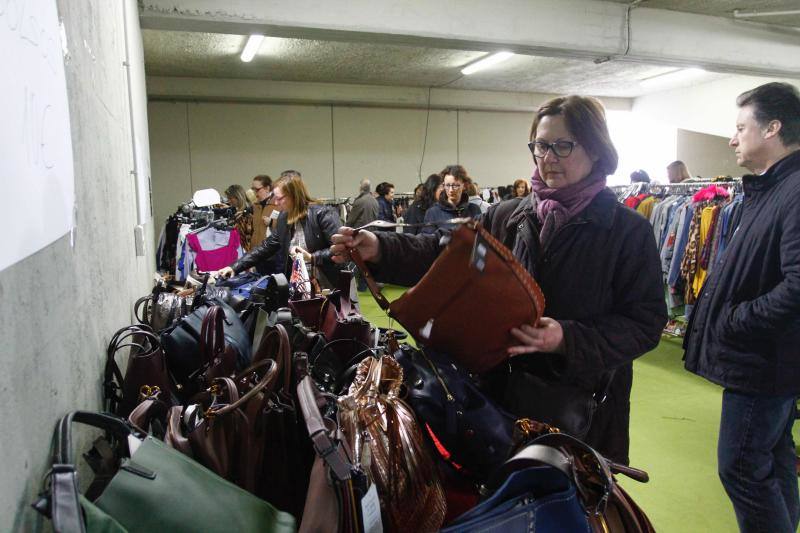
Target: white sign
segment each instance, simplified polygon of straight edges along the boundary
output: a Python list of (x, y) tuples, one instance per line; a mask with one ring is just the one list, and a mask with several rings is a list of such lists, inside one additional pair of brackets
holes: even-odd
[(0, 271), (50, 244), (73, 229), (74, 187), (73, 161), (69, 113), (60, 31), (55, 0), (9, 0), (0, 3), (0, 87), (0, 188), (4, 197), (3, 214), (6, 225), (0, 246)]

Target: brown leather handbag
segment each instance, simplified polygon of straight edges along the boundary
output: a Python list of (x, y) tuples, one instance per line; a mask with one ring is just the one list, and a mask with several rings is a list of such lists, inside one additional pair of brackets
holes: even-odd
[(542, 291), (530, 274), (505, 246), (482, 227), (480, 223), (470, 220), (456, 228), (450, 235), (450, 242), (420, 281), (402, 296), (391, 303), (384, 297), (357, 250), (351, 251), (351, 256), (363, 274), (376, 301), (420, 343), (448, 354), (470, 372), (483, 373), (508, 359), (507, 349), (519, 343), (510, 335), (510, 330), (523, 324), (535, 325), (544, 313), (545, 301)]
[[(122, 417), (127, 417), (140, 401), (140, 395), (143, 387), (154, 388), (160, 391), (160, 400), (172, 405), (172, 385), (167, 368), (165, 355), (158, 337), (146, 326), (141, 326), (128, 326), (117, 331), (113, 336), (108, 346), (104, 377), (104, 393), (108, 410)], [(124, 378), (115, 358), (119, 351), (130, 347), (128, 362)]]

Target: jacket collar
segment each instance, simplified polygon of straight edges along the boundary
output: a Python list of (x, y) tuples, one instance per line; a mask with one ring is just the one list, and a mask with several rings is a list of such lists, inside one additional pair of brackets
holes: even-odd
[[(614, 214), (618, 204), (616, 195), (607, 187), (598, 193), (588, 206), (579, 214), (573, 220), (577, 222), (585, 222), (594, 223), (605, 229), (609, 229), (613, 226)], [(538, 227), (539, 223), (536, 213), (536, 206), (533, 192), (523, 199), (510, 216), (506, 225), (506, 229), (511, 229), (527, 218), (534, 226)]]
[(742, 179), (745, 193), (758, 192), (768, 189), (793, 172), (800, 169), (800, 150), (796, 150), (772, 165), (763, 175), (754, 175), (752, 174), (744, 175)]

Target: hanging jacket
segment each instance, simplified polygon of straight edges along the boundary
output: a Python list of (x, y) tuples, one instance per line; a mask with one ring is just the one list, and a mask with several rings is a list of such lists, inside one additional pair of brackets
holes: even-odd
[[(564, 332), (565, 354), (526, 354), (512, 359), (511, 372), (531, 372), (558, 379), (590, 391), (596, 391), (607, 379), (611, 370), (615, 370), (606, 401), (596, 412), (586, 441), (617, 462), (627, 462), (629, 401), (632, 381), (632, 360), (658, 345), (667, 316), (662, 287), (660, 262), (651, 226), (647, 220), (619, 203), (611, 189), (603, 189), (586, 209), (557, 231), (548, 248), (542, 250), (539, 241), (540, 224), (530, 196), (493, 205), (482, 219), (485, 228), (508, 246), (541, 286), (546, 300), (545, 315), (559, 321)], [(378, 235), (381, 248), (381, 259), (374, 272), (377, 279), (406, 286), (415, 284), (425, 273), (441, 250), (440, 237), (447, 232), (439, 229), (436, 234), (414, 236), (382, 233)], [(501, 366), (491, 378), (495, 399), (505, 404), (508, 393), (501, 382), (509, 377), (507, 367)], [(475, 302), (475, 312), (480, 312), (481, 302)], [(526, 391), (509, 391), (523, 396)]]
[(739, 227), (728, 241), (724, 252), (703, 286), (690, 319), (685, 340), (685, 365), (688, 370), (724, 387), (744, 393), (778, 395), (800, 394), (800, 359), (797, 352), (800, 341), (800, 149), (776, 163), (761, 176), (743, 176), (744, 196)]
[[(338, 278), (339, 267), (330, 260), (331, 237), (336, 233), (341, 225), (338, 213), (328, 206), (315, 204), (310, 204), (307, 215), (297, 223), (302, 224), (307, 248), (312, 256), (312, 264), (320, 268), (328, 280), (335, 283)], [(291, 273), (291, 262), (289, 254), (289, 244), (294, 233), (294, 225), (288, 225), (288, 216), (286, 212), (282, 212), (278, 217), (275, 231), (259, 246), (254, 249), (231, 266), (235, 273), (239, 272), (268, 261), (275, 256), (277, 264), (282, 266), (282, 272), (289, 277)]]

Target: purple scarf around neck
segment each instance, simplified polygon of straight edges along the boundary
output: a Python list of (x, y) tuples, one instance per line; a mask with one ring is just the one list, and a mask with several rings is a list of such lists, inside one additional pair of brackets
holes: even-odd
[(543, 245), (547, 244), (556, 231), (585, 209), (598, 193), (606, 187), (606, 176), (596, 172), (591, 173), (585, 178), (577, 183), (561, 188), (550, 188), (542, 179), (536, 167), (532, 179), (532, 193), (534, 197), (537, 216), (542, 226), (540, 234), (540, 239)]

